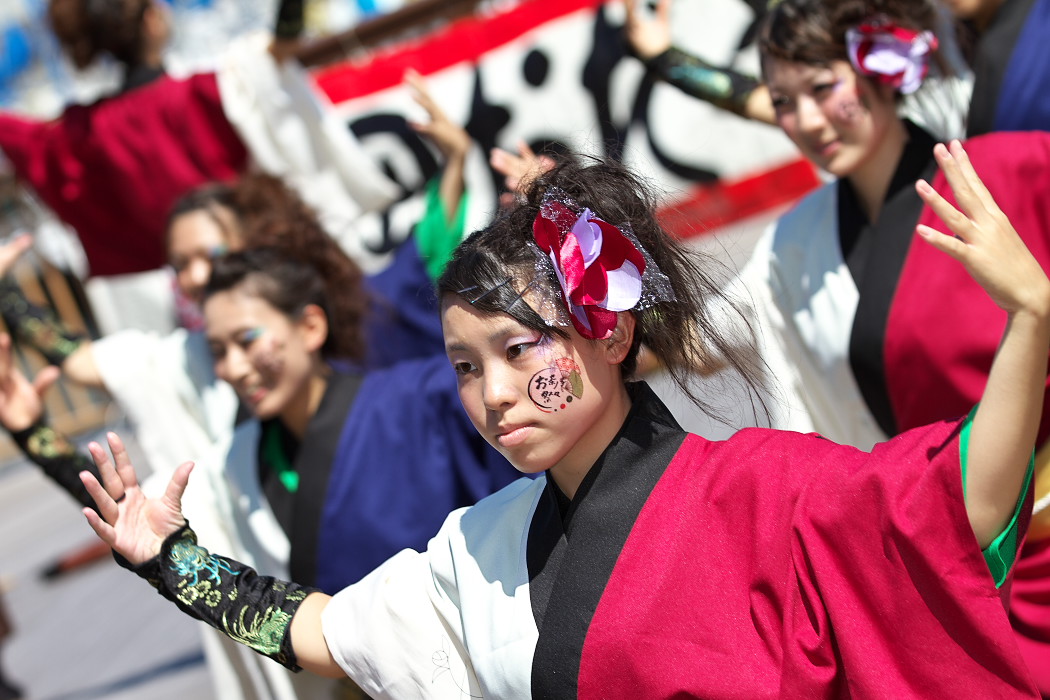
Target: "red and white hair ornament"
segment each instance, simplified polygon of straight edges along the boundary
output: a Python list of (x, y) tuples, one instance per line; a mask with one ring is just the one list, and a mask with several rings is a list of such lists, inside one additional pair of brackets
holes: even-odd
[(594, 339), (608, 338), (617, 324), (617, 312), (644, 308), (658, 301), (673, 299), (669, 281), (659, 270), (626, 226), (622, 229), (599, 218), (587, 208), (580, 210), (561, 192), (553, 188), (545, 196), (533, 225), (534, 240), (544, 257), (553, 265), (572, 324), (583, 337)]
[(861, 74), (875, 79), (882, 83), (890, 85), (903, 95), (911, 93), (919, 88), (928, 71), (929, 55), (938, 47), (938, 41), (931, 31), (918, 31), (901, 27), (883, 15), (868, 20), (846, 32), (846, 42), (849, 59), (854, 68)]

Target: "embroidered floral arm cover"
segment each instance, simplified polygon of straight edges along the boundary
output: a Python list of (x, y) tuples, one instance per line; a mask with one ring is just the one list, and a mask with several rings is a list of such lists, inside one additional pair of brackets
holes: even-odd
[(50, 309), (35, 305), (26, 298), (20, 287), (9, 279), (0, 280), (0, 315), (15, 337), (22, 343), (38, 350), (50, 364), (60, 366), (68, 356), (77, 350), (84, 338), (66, 328)]
[(80, 472), (87, 471), (100, 478), (99, 473), (90, 456), (79, 452), (76, 448), (65, 436), (48, 425), (38, 422), (29, 428), (11, 433), (11, 437), (26, 457), (42, 468), (44, 473), (82, 505), (97, 510), (94, 500), (88, 493), (79, 477)]
[(647, 65), (657, 76), (688, 94), (740, 115), (744, 115), (748, 97), (760, 83), (757, 79), (727, 68), (718, 68), (673, 46), (662, 53), (647, 61)]
[(211, 553), (197, 544), (196, 535), (187, 523), (183, 528), (169, 536), (162, 545), (160, 554), (138, 566), (133, 566), (122, 557), (115, 555), (118, 562), (149, 582), (164, 597), (175, 603), (183, 612), (214, 627), (232, 639), (294, 671), (300, 671), (291, 643), (290, 623), (301, 602), (311, 593), (320, 590), (260, 575), (252, 568), (240, 563)]

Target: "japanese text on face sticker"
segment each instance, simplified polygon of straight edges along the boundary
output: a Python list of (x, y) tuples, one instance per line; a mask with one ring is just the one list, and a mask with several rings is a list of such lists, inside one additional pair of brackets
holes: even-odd
[(839, 118), (843, 121), (849, 123), (855, 122), (859, 117), (861, 113), (861, 104), (858, 98), (850, 98), (842, 101), (837, 108)]
[(554, 364), (535, 373), (529, 381), (529, 397), (540, 410), (548, 413), (566, 409), (572, 401), (581, 399), (583, 394), (583, 383), (579, 366), (570, 358), (558, 358)]
[(262, 375), (268, 378), (272, 378), (281, 374), (284, 366), (284, 361), (281, 354), (284, 349), (284, 343), (279, 341), (271, 341), (257, 351), (253, 353), (254, 358), (253, 363)]

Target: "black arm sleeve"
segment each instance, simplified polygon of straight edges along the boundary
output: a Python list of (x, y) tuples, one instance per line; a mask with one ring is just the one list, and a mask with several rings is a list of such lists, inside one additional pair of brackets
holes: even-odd
[(31, 303), (25, 296), (20, 287), (9, 279), (1, 279), (0, 284), (0, 316), (18, 341), (39, 351), (49, 363), (58, 366), (79, 347), (84, 337), (66, 328), (51, 310)]
[(166, 539), (158, 556), (134, 568), (117, 554), (117, 562), (145, 579), (163, 596), (189, 615), (214, 627), (232, 639), (294, 671), (300, 671), (291, 643), (290, 632), (291, 621), (300, 604), (311, 593), (320, 590), (259, 575), (254, 569), (227, 558), (211, 554), (197, 543), (196, 535), (187, 524)]
[(90, 456), (80, 452), (64, 436), (49, 426), (42, 423), (37, 423), (27, 429), (11, 433), (11, 437), (27, 458), (42, 468), (44, 473), (82, 505), (97, 511), (97, 506), (79, 478), (79, 472), (88, 471), (100, 479), (98, 470)]
[(281, 0), (278, 8), (275, 29), (275, 38), (283, 40), (290, 40), (298, 38), (304, 29), (304, 0)]
[(700, 58), (684, 52), (677, 48), (673, 47), (647, 61), (647, 67), (660, 78), (688, 94), (740, 115), (744, 116), (748, 97), (760, 83), (757, 79), (728, 68), (719, 68), (707, 63)]

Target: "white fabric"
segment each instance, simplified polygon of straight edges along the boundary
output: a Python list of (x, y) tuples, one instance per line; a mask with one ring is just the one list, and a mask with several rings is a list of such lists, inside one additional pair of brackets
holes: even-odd
[(385, 260), (370, 251), (355, 228), (355, 223), (362, 213), (380, 211), (396, 201), (401, 189), (379, 169), (350, 131), (345, 121), (336, 117), (327, 101), (313, 89), (303, 68), (293, 61), (276, 62), (268, 50), (271, 37), (259, 33), (239, 38), (224, 55), (216, 73), (224, 113), (248, 149), (255, 164), (262, 170), (285, 180), (316, 210), (325, 228), (366, 271), (376, 271)]
[(766, 231), (741, 276), (761, 320), (761, 328), (768, 330), (769, 357), (784, 366), (773, 368), (784, 387), (805, 405), (814, 430), (835, 441), (867, 449), (886, 438), (866, 406), (849, 364), (849, 344), (859, 293), (844, 260), (838, 238), (837, 206), (837, 183), (831, 183), (804, 198), (797, 207), (783, 216)]
[[(137, 439), (154, 471), (142, 487), (153, 496), (161, 494), (177, 465), (188, 459), (197, 463), (183, 499), (183, 510), (205, 547), (240, 560), (268, 574), (287, 576), (288, 543), (258, 491), (243, 493), (230, 486), (248, 479), (255, 483), (253, 467), (259, 425), (253, 420), (233, 435), (238, 401), (231, 387), (215, 378), (204, 335), (180, 329), (167, 336), (132, 330), (112, 334), (91, 344), (92, 356), (105, 385), (135, 428)], [(312, 678), (307, 674), (293, 675), (284, 668), (202, 625), (203, 647), (217, 697), (227, 700), (291, 700), (321, 697), (320, 691), (333, 685), (330, 680)], [(224, 473), (228, 454), (236, 481), (229, 481)], [(265, 537), (265, 546), (259, 544), (259, 537)]]
[(203, 335), (180, 329), (168, 335), (132, 330), (114, 333), (91, 343), (92, 357), (106, 388), (123, 409), (135, 428), (137, 438), (162, 490), (176, 467), (184, 461), (199, 458), (210, 453), (214, 445), (228, 439), (232, 433), (238, 401), (230, 386), (215, 379), (210, 355)]
[(404, 549), (362, 580), (338, 593), (328, 604), (322, 616), (323, 633), (335, 661), (370, 696), (377, 699), (527, 698), (531, 696), (531, 666), (538, 635), (533, 617), (528, 586), (526, 548), (529, 525), (546, 480), (524, 478), (470, 507), (453, 512), (423, 554)]
[(221, 512), (224, 532), (220, 535), (224, 540), (206, 538), (191, 520), (202, 544), (209, 549), (232, 557), (266, 574), (289, 579), (290, 543), (267, 502), (258, 478), (258, 447), (261, 436), (261, 424), (256, 420), (249, 420), (239, 425), (230, 439), (215, 446), (214, 451), (199, 464), (204, 474), (194, 473), (195, 478), (203, 476), (208, 480), (210, 493), (223, 493), (222, 501), (215, 506)]
[(973, 86), (973, 74), (969, 70), (962, 74), (953, 76), (927, 78), (916, 92), (905, 96), (898, 111), (901, 117), (906, 118), (922, 128), (940, 141), (947, 142), (952, 138), (965, 138), (966, 123)]

